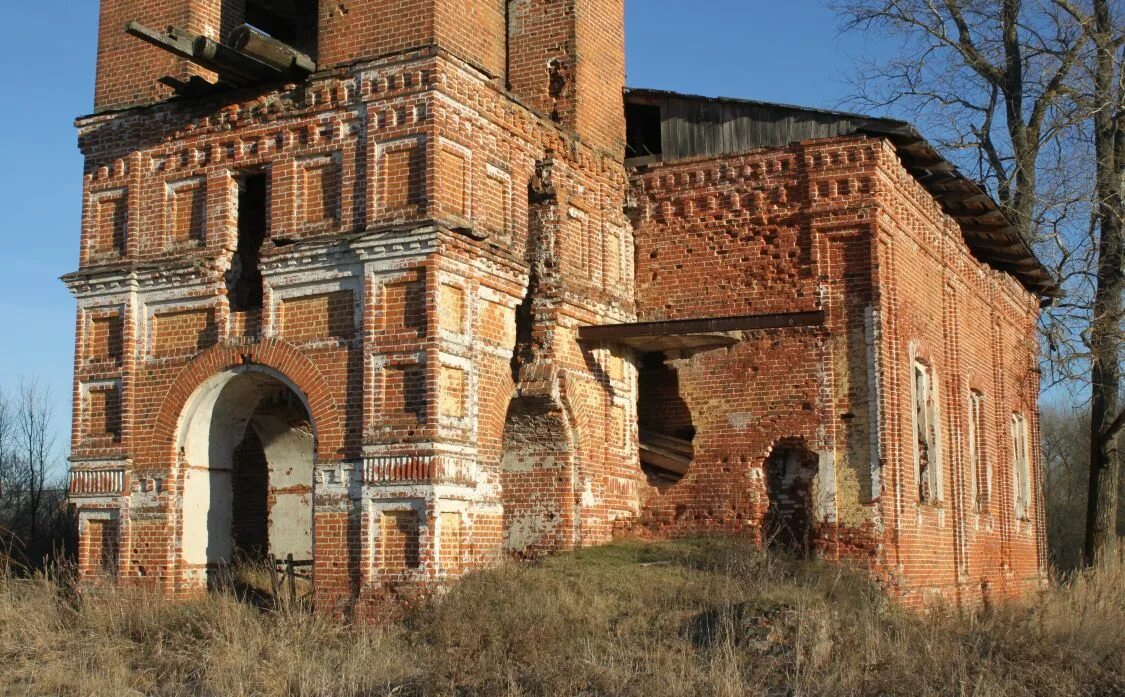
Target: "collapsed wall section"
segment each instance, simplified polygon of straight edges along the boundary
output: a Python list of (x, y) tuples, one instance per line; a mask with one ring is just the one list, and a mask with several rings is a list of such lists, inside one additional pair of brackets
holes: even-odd
[[(879, 541), (874, 501), (878, 497), (872, 441), (874, 360), (871, 352), (874, 144), (864, 137), (825, 140), (743, 154), (639, 167), (633, 185), (641, 201), (634, 216), (637, 242), (637, 301), (640, 320), (658, 321), (718, 318), (791, 318), (776, 328), (736, 332), (737, 343), (729, 347), (665, 358), (678, 375), (679, 395), (689, 410), (694, 431), (692, 464), (681, 481), (647, 487), (641, 526), (651, 534), (664, 535), (711, 529), (746, 532), (767, 541), (778, 528), (804, 531), (788, 537), (793, 546), (814, 547), (831, 556), (861, 557), (875, 562)], [(648, 409), (642, 388), (640, 410)]]

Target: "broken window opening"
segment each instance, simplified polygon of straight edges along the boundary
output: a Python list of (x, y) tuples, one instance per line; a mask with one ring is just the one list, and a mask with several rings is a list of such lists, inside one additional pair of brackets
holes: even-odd
[(920, 361), (915, 361), (914, 369), (913, 392), (915, 415), (914, 457), (920, 502), (934, 502), (940, 499), (940, 455), (938, 415), (933, 385), (933, 379), (931, 367)]
[(263, 281), (260, 269), (261, 248), (268, 233), (267, 207), (267, 177), (263, 172), (242, 176), (238, 182), (238, 240), (228, 276), (228, 289), (232, 311), (241, 312), (261, 309), (263, 302)]
[(569, 68), (565, 62), (558, 58), (552, 58), (548, 63), (549, 78), (548, 85), (548, 94), (552, 101), (553, 107), (550, 115), (552, 122), (561, 123), (562, 117), (558, 104), (565, 98), (570, 77)]
[(278, 40), (316, 60), (318, 45), (319, 4), (317, 0), (246, 0), (245, 22)]
[(662, 155), (662, 125), (661, 108), (657, 105), (626, 103), (627, 150), (626, 155), (627, 159), (657, 156)]
[(766, 487), (769, 505), (763, 528), (764, 541), (769, 548), (781, 550), (799, 556), (807, 556), (812, 550), (816, 512), (815, 504), (818, 469), (818, 456), (799, 441), (781, 443), (774, 448), (765, 464)]
[(533, 340), (535, 320), (534, 299), (530, 290), (516, 310), (515, 317), (516, 322), (515, 341), (510, 365), (513, 383), (519, 383), (521, 375), (521, 368), (534, 360)]
[(1014, 471), (1015, 501), (1015, 514), (1018, 519), (1025, 520), (1030, 518), (1031, 500), (1031, 492), (1030, 471), (1027, 446), (1027, 423), (1025, 417), (1019, 413), (1013, 413), (1012, 419), (1013, 467)]
[(991, 476), (987, 469), (984, 446), (985, 420), (985, 408), (984, 395), (976, 390), (971, 390), (969, 402), (968, 444), (969, 450), (969, 469), (968, 478), (972, 493), (974, 511), (982, 511), (987, 510)]
[(645, 355), (639, 371), (638, 400), (638, 417), (641, 467), (653, 486), (666, 486), (680, 482), (690, 469), (694, 458), (694, 440), (696, 431), (690, 410), (681, 393), (678, 372), (667, 363), (667, 355), (658, 352)]

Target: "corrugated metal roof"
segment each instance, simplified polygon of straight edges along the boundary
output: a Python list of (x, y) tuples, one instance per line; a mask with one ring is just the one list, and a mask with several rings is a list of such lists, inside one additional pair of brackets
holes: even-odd
[(625, 97), (628, 106), (660, 108), (660, 131), (659, 158), (666, 163), (692, 158), (733, 154), (761, 148), (780, 147), (809, 140), (863, 134), (887, 139), (896, 146), (906, 168), (960, 225), (966, 242), (977, 259), (1014, 276), (1029, 290), (1044, 298), (1061, 296), (1057, 282), (986, 190), (951, 164), (908, 123), (892, 119), (876, 118), (851, 113), (727, 98), (711, 98), (664, 91), (631, 89)]

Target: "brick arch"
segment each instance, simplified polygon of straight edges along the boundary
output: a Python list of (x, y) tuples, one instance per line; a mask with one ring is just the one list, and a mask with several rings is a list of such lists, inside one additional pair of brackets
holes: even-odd
[(301, 392), (315, 427), (318, 443), (317, 459), (322, 460), (334, 460), (342, 456), (344, 429), (341, 412), (324, 377), (314, 362), (296, 348), (286, 342), (271, 339), (249, 346), (216, 346), (201, 354), (182, 369), (169, 388), (163, 400), (153, 427), (153, 443), (174, 452), (182, 413), (197, 390), (207, 381), (226, 370), (248, 365), (255, 365), (269, 368), (286, 377)]

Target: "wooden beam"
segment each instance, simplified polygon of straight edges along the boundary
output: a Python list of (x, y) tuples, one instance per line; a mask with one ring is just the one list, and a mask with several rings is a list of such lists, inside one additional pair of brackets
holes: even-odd
[(579, 327), (578, 338), (584, 341), (618, 340), (637, 337), (686, 335), (691, 334), (715, 334), (734, 331), (745, 331), (820, 326), (825, 323), (825, 313), (821, 311), (806, 312), (679, 320)]

